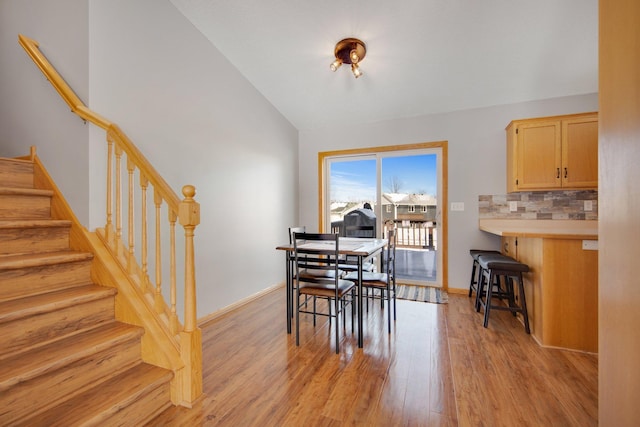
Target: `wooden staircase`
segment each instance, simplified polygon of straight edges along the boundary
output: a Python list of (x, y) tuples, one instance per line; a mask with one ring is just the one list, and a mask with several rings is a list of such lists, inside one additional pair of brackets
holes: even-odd
[(93, 254), (74, 250), (70, 246), (71, 220), (52, 218), (51, 200), (53, 191), (34, 188), (34, 163), (28, 160), (0, 158), (0, 425), (58, 426), (87, 425), (143, 425), (171, 405), (170, 382), (174, 376), (171, 371), (143, 363), (141, 356), (141, 338), (144, 329), (115, 321), (114, 306), (116, 290), (93, 283), (91, 277)]

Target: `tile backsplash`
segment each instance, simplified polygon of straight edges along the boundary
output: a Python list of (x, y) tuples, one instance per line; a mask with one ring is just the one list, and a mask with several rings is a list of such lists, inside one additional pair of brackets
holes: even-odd
[[(598, 195), (597, 190), (566, 190), (568, 191), (526, 192), (511, 193), (506, 195), (479, 195), (479, 219), (493, 218), (512, 219), (538, 219), (547, 220), (551, 219), (586, 220), (598, 220)], [(515, 202), (516, 211), (511, 211), (511, 202)], [(591, 210), (584, 209), (590, 204)]]

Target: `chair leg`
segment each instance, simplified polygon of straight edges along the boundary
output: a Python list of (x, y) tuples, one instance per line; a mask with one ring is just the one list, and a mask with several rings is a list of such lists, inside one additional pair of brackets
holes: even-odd
[(469, 288), (468, 297), (471, 297), (474, 285), (476, 285), (476, 292), (478, 292), (478, 284), (480, 280), (479, 277), (476, 282), (476, 267), (477, 263), (475, 259), (473, 260), (472, 269), (470, 283)]
[[(515, 300), (514, 288), (513, 283), (513, 278), (508, 276), (507, 280), (507, 284), (508, 302), (510, 308), (517, 308), (517, 306)], [(512, 313), (515, 318), (517, 315), (517, 311), (513, 310)]]
[(299, 346), (299, 299), (300, 295), (299, 288), (299, 283), (296, 289), (296, 311), (295, 315), (296, 331), (296, 346)]
[(313, 298), (313, 325), (315, 328), (316, 324), (316, 316), (317, 308), (316, 301), (317, 299), (315, 295)]
[(485, 307), (484, 320), (483, 326), (486, 328), (488, 327), (490, 308), (491, 310), (491, 301), (493, 289), (494, 273), (491, 271), (487, 286)]
[(394, 315), (394, 320), (398, 320), (396, 318), (397, 309), (396, 311), (396, 291), (395, 280), (394, 278), (393, 285), (393, 301), (394, 309), (393, 307)]
[(387, 283), (386, 291), (387, 307), (388, 315), (387, 313), (388, 323), (388, 332), (390, 335), (391, 331), (391, 306), (390, 295), (391, 297), (389, 283)]
[(357, 301), (355, 293), (355, 289), (354, 288), (351, 292), (351, 315), (352, 319), (351, 321), (352, 331), (352, 335), (355, 331), (354, 326), (355, 322), (355, 318), (356, 304)]
[(481, 269), (478, 278), (478, 282), (476, 290), (476, 294), (475, 305), (476, 312), (480, 312), (480, 308), (482, 304), (482, 296), (484, 292), (485, 284), (485, 277), (484, 273)]
[(339, 329), (340, 329), (338, 316), (339, 310), (339, 298), (335, 297), (335, 311), (336, 319), (335, 323), (336, 345), (336, 354), (339, 354)]
[(526, 302), (522, 272), (518, 276), (519, 289), (520, 297), (520, 302), (524, 321), (525, 327), (526, 334), (530, 334), (530, 328), (527, 309)]

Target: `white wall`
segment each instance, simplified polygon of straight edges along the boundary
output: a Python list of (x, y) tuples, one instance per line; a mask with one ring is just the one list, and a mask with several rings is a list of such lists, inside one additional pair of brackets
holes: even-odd
[(36, 145), (40, 156), (82, 223), (91, 229), (104, 225), (104, 131), (85, 123), (73, 114), (16, 41), (20, 33), (39, 41), (41, 49), (82, 100), (92, 109), (121, 127), (179, 195), (182, 185), (193, 184), (197, 189), (196, 199), (201, 205), (202, 223), (196, 230), (196, 275), (198, 291), (198, 316), (202, 317), (284, 280), (283, 255), (274, 250), (277, 245), (287, 240), (287, 227), (297, 223), (297, 132), (174, 7), (169, 1), (56, 0), (1, 0), (0, 10), (0, 156), (28, 155), (30, 145)]
[(470, 110), (362, 125), (300, 132), (299, 150), (300, 190), (300, 223), (315, 229), (318, 223), (317, 182), (317, 168), (318, 152), (353, 148), (408, 144), (448, 140), (448, 202), (465, 202), (464, 212), (448, 212), (449, 288), (468, 288), (470, 269), (469, 248), (499, 248), (499, 238), (478, 230), (478, 196), (488, 194), (506, 194), (506, 140), (505, 127), (513, 119), (593, 111), (598, 109), (597, 94), (586, 95)]
[(73, 113), (18, 43), (18, 34), (22, 34), (39, 42), (41, 50), (71, 85), (76, 93), (84, 102), (88, 102), (88, 2), (77, 0), (58, 0), (54, 2), (41, 0), (1, 0), (0, 5), (0, 156), (9, 157), (28, 155), (30, 146), (36, 146), (37, 152), (79, 219), (86, 224), (89, 217), (89, 185), (88, 144), (89, 127)]
[[(196, 185), (196, 200), (201, 204), (201, 224), (196, 230), (196, 271), (198, 298), (198, 317), (203, 316), (284, 280), (284, 255), (274, 250), (277, 245), (288, 240), (287, 228), (297, 222), (297, 131), (226, 59), (168, 0), (90, 0), (90, 80), (91, 108), (121, 127), (182, 199), (181, 187), (186, 184)], [(104, 135), (92, 131), (91, 140), (92, 182), (91, 226), (103, 226), (104, 184), (97, 176), (104, 167)]]

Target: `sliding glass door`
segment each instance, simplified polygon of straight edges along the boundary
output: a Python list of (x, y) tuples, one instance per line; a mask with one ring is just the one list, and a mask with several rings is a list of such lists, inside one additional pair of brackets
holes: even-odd
[(356, 215), (360, 225), (370, 221), (375, 225), (376, 235), (381, 237), (384, 223), (393, 223), (397, 231), (398, 241), (396, 261), (397, 279), (402, 283), (435, 286), (442, 286), (442, 237), (442, 154), (441, 147), (423, 149), (401, 150), (385, 150), (377, 152), (346, 154), (337, 153), (324, 157), (324, 229), (348, 236), (348, 225)]

